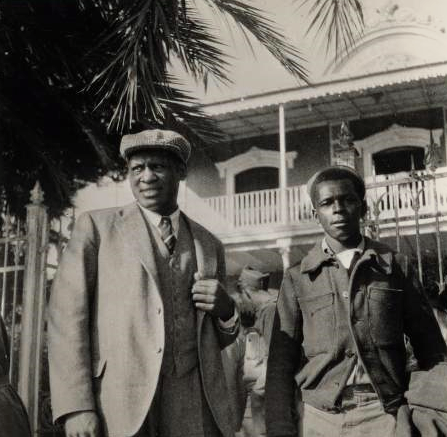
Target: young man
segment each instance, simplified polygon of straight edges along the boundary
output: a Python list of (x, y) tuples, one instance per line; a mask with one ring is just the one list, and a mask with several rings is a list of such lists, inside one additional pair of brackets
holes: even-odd
[[(413, 269), (407, 258), (384, 245), (361, 236), (360, 221), (366, 212), (365, 186), (361, 177), (349, 167), (335, 166), (317, 172), (308, 183), (308, 190), (318, 219), (324, 231), (324, 236), (298, 265), (293, 266), (285, 274), (278, 301), (269, 354), (266, 394), (267, 410), (267, 433), (269, 437), (324, 436), (394, 436), (396, 431), (396, 413), (402, 403), (408, 384), (408, 376), (405, 371), (406, 357), (404, 335), (408, 336), (420, 369), (429, 369), (437, 363), (446, 359), (447, 351), (438, 326)], [(302, 411), (297, 415), (295, 394), (297, 389), (303, 403)]]
[(128, 206), (88, 212), (79, 217), (54, 281), (49, 308), (49, 356), (52, 402), (54, 419), (64, 422), (66, 437), (232, 437), (231, 421), (220, 350), (237, 337), (237, 324), (234, 318), (234, 304), (224, 288), (225, 268), (223, 246), (214, 236), (180, 212), (177, 205), (179, 182), (186, 177), (186, 165), (190, 152), (190, 145), (182, 136), (172, 131), (148, 130), (136, 134), (123, 136), (120, 152), (128, 163), (129, 181), (136, 201)]

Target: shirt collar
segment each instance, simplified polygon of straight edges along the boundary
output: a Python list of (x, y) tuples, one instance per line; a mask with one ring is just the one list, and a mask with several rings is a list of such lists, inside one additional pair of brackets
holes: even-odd
[[(158, 229), (163, 216), (155, 212), (143, 207), (138, 203), (138, 205), (143, 213), (145, 217), (152, 225)], [(180, 218), (180, 210), (177, 206), (177, 208), (172, 214), (168, 216), (170, 218), (173, 230), (175, 236), (178, 237)]]
[[(384, 245), (374, 241), (366, 237), (363, 238), (364, 250), (361, 260), (374, 259), (376, 264), (383, 272), (388, 274), (391, 273), (393, 254), (390, 248)], [(323, 249), (323, 241), (320, 241), (315, 245), (303, 259), (300, 267), (302, 273), (307, 273), (314, 272), (324, 263), (334, 259), (335, 255), (330, 253), (325, 253)]]
[(325, 238), (323, 238), (322, 243), (322, 248), (323, 252), (330, 254), (332, 258), (335, 256), (339, 261), (346, 269), (350, 268), (355, 254), (358, 253), (361, 255), (364, 251), (365, 247), (365, 241), (362, 235), (361, 241), (356, 248), (346, 249), (338, 253), (334, 253), (328, 244)]
[(350, 253), (350, 252), (354, 253), (356, 252), (363, 253), (365, 249), (365, 240), (363, 236), (362, 236), (361, 240), (357, 247), (355, 248), (347, 249), (336, 254), (335, 253), (330, 247), (327, 242), (326, 238), (323, 238), (321, 242), (321, 246), (324, 253), (328, 254), (333, 257), (334, 256), (339, 256), (345, 253)]

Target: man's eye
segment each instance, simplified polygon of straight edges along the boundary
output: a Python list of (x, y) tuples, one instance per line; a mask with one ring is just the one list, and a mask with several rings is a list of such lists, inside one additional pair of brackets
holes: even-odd
[(345, 201), (351, 203), (355, 203), (357, 202), (357, 198), (353, 196), (350, 196), (346, 198)]
[(135, 174), (137, 174), (141, 173), (141, 172), (143, 168), (142, 166), (137, 166), (132, 168), (132, 172)]

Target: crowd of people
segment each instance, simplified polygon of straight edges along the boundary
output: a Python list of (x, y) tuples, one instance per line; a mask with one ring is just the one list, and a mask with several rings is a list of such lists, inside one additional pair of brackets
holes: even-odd
[[(308, 193), (324, 235), (298, 264), (285, 271), (280, 291), (269, 289), (269, 274), (250, 266), (244, 267), (233, 290), (225, 286), (226, 269), (223, 245), (209, 232), (182, 213), (177, 206), (178, 183), (186, 177), (191, 144), (176, 132), (156, 129), (123, 136), (120, 151), (128, 166), (128, 177), (135, 200), (131, 205), (84, 213), (78, 219), (54, 281), (48, 312), (49, 358), (53, 419), (62, 425), (67, 437), (218, 437), (417, 436), (430, 437), (447, 435), (447, 347), (436, 317), (407, 257), (361, 235), (360, 224), (366, 210), (364, 181), (352, 168), (337, 165), (319, 170), (308, 182)], [(6, 383), (0, 389), (0, 437), (28, 437), (29, 429), (21, 402)], [(5, 336), (0, 343), (0, 361), (6, 357)], [(0, 364), (3, 376), (7, 374), (6, 358)]]

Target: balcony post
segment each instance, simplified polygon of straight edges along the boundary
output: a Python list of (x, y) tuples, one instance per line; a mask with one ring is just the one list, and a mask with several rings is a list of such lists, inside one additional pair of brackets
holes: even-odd
[(291, 263), (291, 248), (293, 244), (292, 238), (281, 238), (276, 241), (276, 242), (278, 249), (279, 254), (280, 254), (282, 259), (283, 269), (284, 272), (290, 267)]
[(286, 151), (285, 121), (285, 110), (284, 105), (282, 102), (279, 106), (279, 135), (280, 157), (280, 176), (279, 180), (280, 184), (280, 196), (281, 218), (282, 223), (287, 224), (289, 220), (288, 207), (287, 184), (287, 174)]
[(282, 259), (283, 268), (283, 272), (284, 272), (289, 268), (291, 263), (290, 260), (291, 248), (289, 247), (282, 247), (278, 249)]

